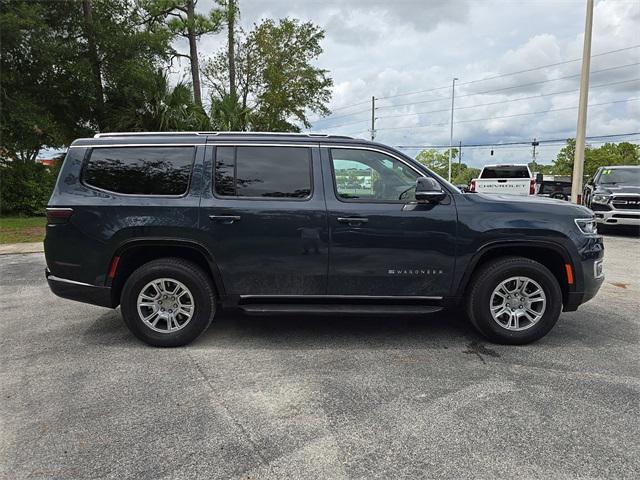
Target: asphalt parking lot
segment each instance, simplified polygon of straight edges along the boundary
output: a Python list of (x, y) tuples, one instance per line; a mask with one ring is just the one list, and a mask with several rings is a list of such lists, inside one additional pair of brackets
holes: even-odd
[(169, 350), (146, 347), (127, 332), (118, 312), (59, 299), (49, 292), (43, 274), (43, 254), (0, 255), (0, 386), (0, 477), (8, 479), (137, 478), (141, 479), (284, 478), (301, 479), (380, 478), (638, 478), (640, 470), (640, 239), (630, 236), (606, 236), (606, 282), (596, 298), (576, 312), (563, 314), (556, 328), (542, 341), (522, 348), (487, 344), (456, 314), (439, 314), (421, 318), (257, 318), (225, 313), (204, 336), (187, 348)]

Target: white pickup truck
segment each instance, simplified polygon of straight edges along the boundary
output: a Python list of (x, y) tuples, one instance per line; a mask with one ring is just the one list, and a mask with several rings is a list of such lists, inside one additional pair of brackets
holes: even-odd
[(531, 172), (526, 164), (511, 164), (507, 165), (488, 165), (483, 168), (478, 178), (472, 180), (470, 186), (470, 191), (478, 193), (502, 194), (521, 195), (535, 195), (535, 180)]

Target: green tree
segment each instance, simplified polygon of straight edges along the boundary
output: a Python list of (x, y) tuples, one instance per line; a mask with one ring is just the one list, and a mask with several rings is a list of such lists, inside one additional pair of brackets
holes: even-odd
[(251, 111), (247, 108), (242, 106), (237, 96), (230, 94), (224, 94), (222, 98), (213, 97), (211, 108), (211, 120), (213, 129), (224, 131), (242, 131), (250, 121)]
[[(640, 164), (640, 146), (626, 142), (619, 143), (606, 143), (599, 147), (595, 148), (587, 146), (585, 149), (585, 155), (584, 176), (591, 177), (599, 167), (613, 165), (636, 165)], [(567, 143), (558, 153), (556, 159), (553, 163), (549, 172), (558, 175), (572, 175), (575, 152), (575, 139), (569, 138)]]
[(113, 98), (109, 121), (114, 130), (125, 131), (167, 131), (206, 130), (210, 128), (209, 120), (203, 109), (194, 103), (190, 86), (184, 83), (179, 83), (174, 86), (170, 85), (166, 75), (163, 71), (158, 70), (145, 80), (138, 95), (133, 99), (129, 97)]
[(81, 61), (83, 57), (83, 44), (68, 39), (80, 36), (82, 27), (78, 3), (71, 1), (62, 1), (53, 3), (42, 1), (18, 1), (0, 0), (0, 104), (0, 128), (2, 156), (22, 161), (35, 161), (38, 151), (45, 145), (60, 147), (74, 138), (90, 132), (92, 119), (92, 89), (87, 85), (88, 65)]
[(468, 167), (465, 163), (461, 163), (458, 169), (458, 164), (457, 164), (451, 168), (454, 173), (452, 180), (453, 185), (469, 185), (472, 179), (477, 178), (480, 173), (480, 169), (472, 167)]
[(201, 82), (199, 68), (198, 41), (203, 35), (220, 32), (223, 14), (221, 9), (211, 9), (207, 15), (196, 13), (195, 8), (198, 0), (143, 0), (142, 4), (148, 13), (147, 22), (154, 27), (161, 26), (169, 31), (173, 37), (182, 37), (188, 40), (189, 54), (184, 54), (173, 50), (173, 56), (189, 58), (194, 98), (197, 105), (202, 106)]
[(97, 130), (113, 130), (107, 119), (113, 118), (114, 99), (120, 99), (125, 93), (135, 98), (144, 84), (143, 80), (149, 77), (160, 63), (168, 59), (170, 34), (165, 31), (151, 31), (142, 25), (140, 11), (132, 0), (61, 0), (54, 2), (43, 0), (0, 0), (0, 39), (2, 51), (0, 62), (0, 99), (2, 106), (0, 113), (1, 144), (3, 156), (15, 159), (33, 161), (43, 146), (62, 147), (78, 137), (91, 135)]
[[(324, 36), (324, 31), (311, 23), (301, 23), (297, 20), (285, 18), (278, 21), (266, 20), (255, 26), (252, 31), (237, 40), (234, 51), (235, 59), (235, 86), (240, 111), (248, 109), (251, 113), (242, 129), (270, 131), (300, 131), (300, 125), (309, 128), (308, 114), (312, 112), (323, 116), (330, 112), (326, 106), (330, 98), (332, 82), (327, 71), (313, 66), (312, 62), (323, 52), (320, 43)], [(220, 51), (205, 65), (204, 74), (208, 85), (212, 88), (214, 97), (223, 98), (230, 93), (231, 75), (228, 58), (229, 52)]]
[[(426, 166), (433, 171), (444, 178), (448, 178), (449, 153), (448, 149), (443, 152), (433, 149), (424, 149), (416, 156), (416, 160)], [(454, 162), (458, 155), (458, 149), (451, 149), (452, 157), (452, 177), (454, 177), (457, 166), (457, 162)]]

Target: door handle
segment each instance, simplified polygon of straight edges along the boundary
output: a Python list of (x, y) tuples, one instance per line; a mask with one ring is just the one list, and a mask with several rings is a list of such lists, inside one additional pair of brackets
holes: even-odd
[(341, 223), (346, 223), (352, 226), (357, 226), (355, 225), (363, 224), (368, 222), (368, 218), (360, 217), (339, 217), (338, 216), (337, 221)]
[(209, 219), (214, 222), (218, 223), (227, 224), (232, 224), (237, 221), (241, 220), (241, 216), (233, 215), (209, 215)]

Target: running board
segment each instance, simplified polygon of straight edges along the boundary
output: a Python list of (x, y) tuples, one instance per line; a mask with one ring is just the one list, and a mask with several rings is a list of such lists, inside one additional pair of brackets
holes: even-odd
[(307, 315), (331, 315), (335, 314), (346, 315), (416, 315), (434, 313), (440, 311), (444, 308), (440, 306), (416, 305), (356, 305), (334, 304), (245, 304), (237, 306), (240, 310), (250, 315), (286, 315), (290, 314)]

